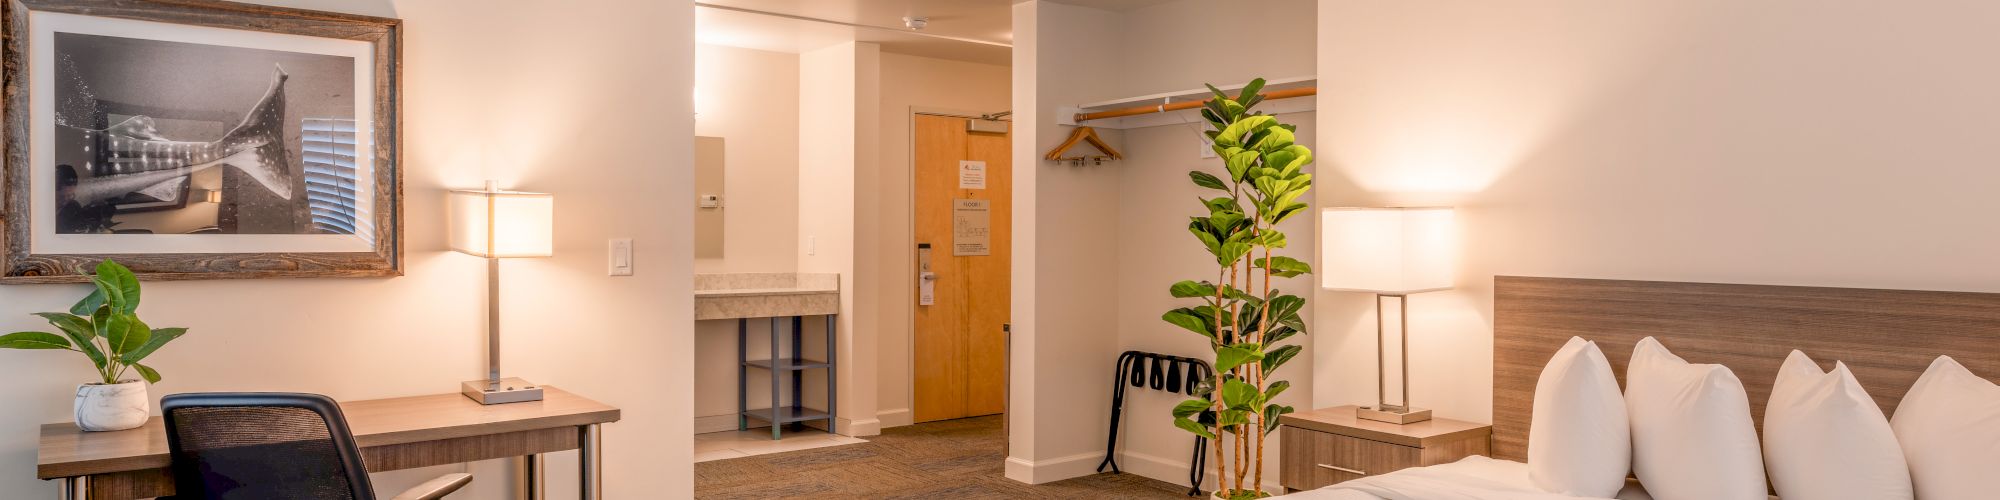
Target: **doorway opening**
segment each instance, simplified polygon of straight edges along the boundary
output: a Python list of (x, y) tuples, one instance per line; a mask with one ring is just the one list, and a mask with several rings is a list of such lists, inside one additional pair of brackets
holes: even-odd
[(1007, 122), (988, 119), (995, 116), (962, 116), (918, 113), (912, 114), (913, 228), (917, 280), (909, 285), (916, 288), (917, 305), (912, 313), (912, 420), (917, 423), (1001, 414), (1007, 410), (1007, 323), (1010, 311), (1011, 233), (1011, 149)]

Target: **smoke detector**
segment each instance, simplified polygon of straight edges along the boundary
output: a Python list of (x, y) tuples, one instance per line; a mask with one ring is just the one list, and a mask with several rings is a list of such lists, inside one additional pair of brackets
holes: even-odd
[(913, 30), (922, 30), (928, 25), (928, 17), (903, 17), (902, 19), (907, 28)]

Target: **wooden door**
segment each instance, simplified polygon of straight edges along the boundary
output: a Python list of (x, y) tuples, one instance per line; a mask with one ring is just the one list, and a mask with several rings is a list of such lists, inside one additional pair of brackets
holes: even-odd
[[(1011, 253), (1011, 181), (1009, 135), (968, 131), (968, 118), (918, 115), (914, 116), (914, 232), (917, 245), (929, 244), (930, 273), (934, 273), (932, 304), (915, 306), (913, 353), (913, 421), (921, 422), (995, 414), (1005, 412), (1006, 365), (1004, 326), (1009, 317)], [(955, 230), (978, 227), (960, 210), (966, 200), (984, 201), (987, 209), (987, 255), (953, 255), (965, 250), (955, 246)], [(984, 162), (984, 188), (962, 178), (963, 161)], [(908, 286), (917, 287), (916, 297), (922, 297), (922, 269)], [(924, 260), (918, 248), (910, 248), (919, 264)]]

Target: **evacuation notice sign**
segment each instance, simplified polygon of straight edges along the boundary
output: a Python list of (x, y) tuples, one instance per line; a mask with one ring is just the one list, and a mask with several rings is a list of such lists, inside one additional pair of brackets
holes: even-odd
[(981, 199), (953, 199), (953, 256), (986, 256), (991, 254), (990, 243), (990, 201)]

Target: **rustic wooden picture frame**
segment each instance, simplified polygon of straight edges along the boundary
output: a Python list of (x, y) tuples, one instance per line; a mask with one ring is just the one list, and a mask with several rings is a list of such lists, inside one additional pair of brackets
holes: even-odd
[[(4, 174), (0, 174), (0, 284), (85, 282), (97, 263), (109, 257), (133, 269), (143, 280), (175, 280), (313, 277), (395, 277), (403, 274), (402, 174), (400, 139), (400, 74), (401, 20), (211, 0), (0, 0), (0, 25), (4, 25), (4, 48), (0, 48), (0, 63), (4, 63), (4, 140)], [(51, 12), (368, 42), (373, 48), (373, 165), (375, 238), (373, 251), (345, 253), (41, 254), (31, 253), (29, 129), (33, 118), (29, 112), (30, 11)]]

